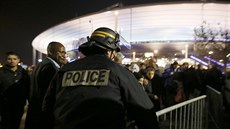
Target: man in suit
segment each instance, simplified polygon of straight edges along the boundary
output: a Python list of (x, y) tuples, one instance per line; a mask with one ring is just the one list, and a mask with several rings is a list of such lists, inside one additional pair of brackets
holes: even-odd
[(46, 58), (41, 62), (37, 65), (32, 74), (30, 92), (29, 99), (29, 103), (26, 121), (25, 128), (26, 129), (52, 129), (53, 125), (52, 118), (53, 120), (53, 115), (48, 112), (43, 112), (41, 109), (43, 101), (44, 96), (49, 85), (54, 75), (58, 72), (59, 68), (63, 66), (66, 62), (66, 52), (65, 48), (61, 43), (57, 42), (50, 42), (47, 48), (47, 58)]

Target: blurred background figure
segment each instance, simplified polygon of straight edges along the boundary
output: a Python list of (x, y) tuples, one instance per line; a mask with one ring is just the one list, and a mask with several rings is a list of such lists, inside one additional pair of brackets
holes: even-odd
[(123, 56), (121, 52), (118, 52), (115, 57), (114, 60), (115, 62), (122, 65)]
[(146, 63), (142, 62), (142, 64), (141, 62), (139, 66), (140, 70), (139, 68), (139, 73), (143, 75), (144, 73), (145, 68), (146, 70)]
[(0, 127), (2, 129), (19, 129), (19, 125), (21, 120), (21, 118), (24, 112), (24, 107), (26, 104), (26, 100), (28, 96), (28, 90), (30, 83), (30, 79), (28, 74), (25, 69), (24, 69), (19, 65), (20, 61), (20, 59), (19, 54), (18, 54), (14, 52), (7, 52), (5, 57), (6, 61), (5, 65), (1, 68), (0, 69), (0, 113), (2, 121)]
[(145, 91), (144, 84), (144, 76), (141, 74), (137, 72), (133, 72), (134, 75), (138, 81), (144, 91)]
[(211, 64), (208, 70), (207, 71), (205, 79), (206, 77), (206, 81), (207, 85), (208, 85), (220, 92), (222, 91), (222, 88), (224, 84), (225, 79), (223, 74), (222, 73), (222, 72), (218, 67), (216, 64)]
[(136, 63), (131, 63), (131, 64), (130, 68), (132, 72), (139, 72), (140, 68), (139, 67)]

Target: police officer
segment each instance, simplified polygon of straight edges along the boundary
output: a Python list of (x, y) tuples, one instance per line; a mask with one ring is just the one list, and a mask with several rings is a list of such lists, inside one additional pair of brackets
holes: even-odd
[(136, 126), (140, 129), (158, 129), (158, 123), (155, 111), (154, 110), (153, 104), (145, 92), (141, 88), (137, 80), (131, 72), (112, 60), (115, 57), (116, 53), (120, 51), (119, 44), (119, 34), (110, 29), (105, 27), (102, 27), (95, 30), (90, 37), (87, 42), (79, 46), (79, 49), (86, 57), (70, 63), (61, 68), (60, 70), (53, 80), (46, 94), (43, 106), (43, 110), (54, 110), (55, 120), (55, 129), (125, 129), (128, 121), (135, 121)]

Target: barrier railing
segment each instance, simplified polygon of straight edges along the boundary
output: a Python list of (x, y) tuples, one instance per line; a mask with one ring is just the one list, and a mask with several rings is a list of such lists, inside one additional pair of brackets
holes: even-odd
[(162, 129), (203, 129), (207, 128), (207, 116), (206, 95), (204, 95), (199, 97), (186, 101), (180, 103), (167, 108), (161, 110), (157, 112), (156, 113), (159, 122)]
[(210, 118), (214, 124), (217, 128), (220, 128), (221, 119), (223, 104), (223, 97), (222, 93), (218, 91), (210, 86), (207, 85), (206, 88), (207, 100), (208, 106), (207, 104), (208, 108), (208, 113)]

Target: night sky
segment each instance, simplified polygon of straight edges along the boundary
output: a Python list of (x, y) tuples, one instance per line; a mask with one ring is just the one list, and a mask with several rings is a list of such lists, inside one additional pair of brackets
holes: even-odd
[[(49, 28), (63, 22), (91, 12), (98, 11), (104, 9), (109, 6), (119, 2), (119, 0), (99, 0), (96, 5), (94, 0), (36, 0), (0, 0), (0, 45), (1, 43), (0, 52), (0, 62), (4, 64), (4, 54), (9, 51), (13, 51), (17, 52), (21, 55), (21, 59), (24, 64), (31, 65), (32, 61), (32, 46), (31, 44), (34, 38), (39, 34)], [(133, 2), (139, 2), (137, 0)]]
[(39, 34), (51, 27), (71, 19), (76, 18), (87, 13), (93, 13), (91, 12), (102, 10), (116, 3), (121, 2), (126, 6), (135, 4), (140, 3), (146, 3), (163, 1), (167, 2), (173, 0), (0, 0), (0, 47), (0, 62), (4, 64), (4, 54), (9, 51), (13, 51), (17, 52), (21, 55), (21, 59), (24, 64), (31, 65), (32, 63), (32, 46), (31, 44), (33, 39)]

